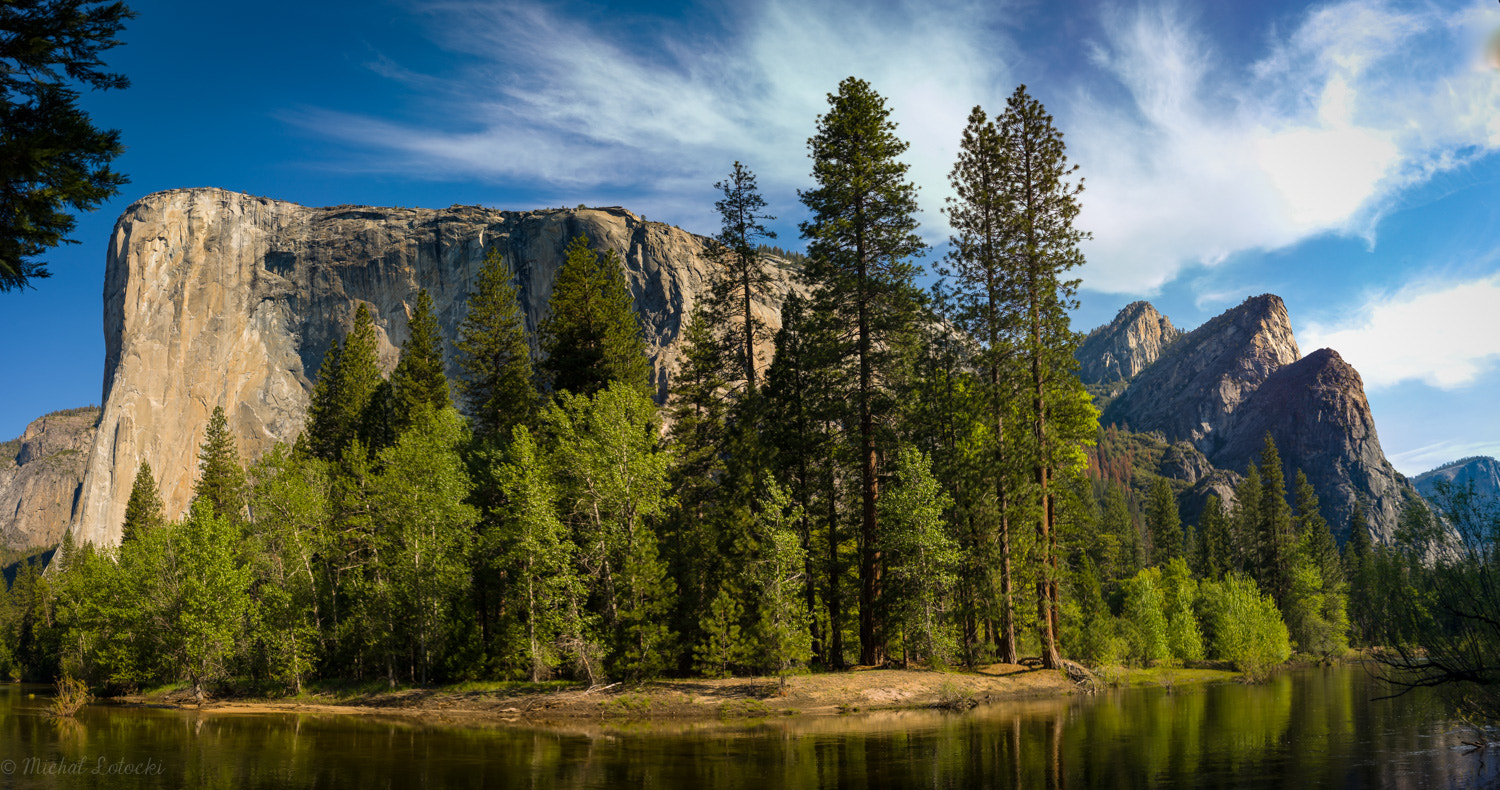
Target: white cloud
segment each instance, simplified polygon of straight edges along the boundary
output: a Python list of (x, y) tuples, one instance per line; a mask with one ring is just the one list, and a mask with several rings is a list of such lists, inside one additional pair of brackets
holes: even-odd
[(1483, 33), (1500, 21), (1494, 5), (1473, 1), (1460, 11), (1400, 10), (1392, 3), (1355, 0), (1320, 7), (1308, 13), (1286, 38), (1272, 41), (1267, 54), (1247, 68), (1224, 62), (1203, 33), (1174, 4), (1144, 5), (1131, 14), (1105, 14), (1106, 41), (1096, 45), (1093, 61), (1124, 90), (1125, 101), (1107, 101), (1103, 89), (1083, 91), (1069, 109), (1070, 141), (1089, 181), (1081, 223), (1094, 233), (1085, 282), (1092, 290), (1148, 294), (1192, 264), (1215, 265), (1237, 251), (1280, 248), (1328, 231), (1373, 238), (1373, 225), (1398, 191), (1500, 147), (1500, 79), (1483, 61)]
[(1413, 284), (1394, 293), (1374, 296), (1350, 314), (1352, 318), (1336, 325), (1313, 323), (1298, 331), (1303, 349), (1333, 348), (1360, 372), (1367, 387), (1378, 388), (1413, 380), (1443, 389), (1463, 388), (1500, 361), (1500, 319), (1496, 319), (1496, 305), (1500, 305), (1500, 273), (1480, 279), (1436, 285)]
[[(293, 116), (296, 123), (383, 155), (365, 161), (416, 175), (482, 178), (558, 191), (565, 199), (628, 198), (634, 208), (712, 229), (712, 185), (739, 159), (757, 173), (763, 193), (789, 202), (810, 180), (806, 144), (830, 94), (847, 75), (860, 76), (888, 100), (900, 136), (912, 144), (906, 155), (934, 242), (946, 235), (940, 211), (948, 173), (969, 108), (1008, 84), (1005, 40), (994, 21), (1004, 8), (977, 0), (955, 0), (938, 7), (923, 2), (802, 4), (791, 0), (745, 5), (722, 20), (725, 33), (713, 34), (664, 19), (653, 21), (655, 34), (617, 35), (618, 26), (536, 4), (472, 2), (427, 8), (440, 46), (469, 55), (475, 63), (433, 93), (434, 113), (430, 121), (391, 121), (368, 115), (309, 110)], [(417, 78), (382, 60), (371, 67), (409, 84)], [(772, 213), (793, 214), (789, 206), (772, 204)]]

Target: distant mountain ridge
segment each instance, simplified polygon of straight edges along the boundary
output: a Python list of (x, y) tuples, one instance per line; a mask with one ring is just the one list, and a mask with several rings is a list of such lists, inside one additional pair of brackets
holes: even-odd
[[(1101, 424), (1160, 434), (1168, 441), (1186, 441), (1203, 454), (1219, 474), (1197, 472), (1184, 506), (1185, 515), (1195, 512), (1210, 491), (1223, 499), (1232, 494), (1233, 481), (1258, 459), (1267, 433), (1278, 445), (1289, 488), (1299, 468), (1317, 492), (1323, 514), (1340, 540), (1347, 538), (1349, 516), (1356, 502), (1363, 502), (1374, 539), (1391, 541), (1404, 500), (1416, 493), (1383, 454), (1359, 373), (1332, 349), (1320, 349), (1304, 356), (1299, 351), (1284, 302), (1273, 294), (1254, 296), (1164, 346), (1159, 356), (1129, 380), (1103, 410)], [(1079, 351), (1080, 370), (1093, 371), (1107, 365), (1097, 349), (1113, 349), (1129, 341), (1117, 336), (1149, 313), (1137, 303), (1127, 306), (1113, 322), (1091, 334)]]
[(1500, 501), (1500, 460), (1485, 456), (1472, 456), (1450, 462), (1412, 478), (1412, 483), (1425, 498), (1432, 499), (1438, 496), (1441, 482), (1457, 488), (1472, 487), (1474, 495)]

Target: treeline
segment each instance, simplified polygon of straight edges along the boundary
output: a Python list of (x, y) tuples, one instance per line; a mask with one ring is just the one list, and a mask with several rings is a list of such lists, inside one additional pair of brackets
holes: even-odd
[(789, 295), (774, 335), (750, 306), (776, 296), (762, 248), (774, 235), (753, 174), (739, 162), (717, 187), (722, 228), (712, 248), (718, 277), (684, 322), (684, 352), (663, 408), (652, 401), (652, 373), (617, 253), (572, 240), (535, 339), (527, 336), (510, 267), (493, 252), (477, 276), (456, 345), (458, 380), (445, 379), (442, 341), (428, 295), (419, 293), (399, 362), (388, 379), (377, 366), (375, 324), (362, 306), (347, 337), (324, 357), (302, 436), (243, 469), (221, 410), (209, 422), (191, 510), (177, 521), (165, 517), (150, 468), (140, 467), (118, 547), (64, 544), (47, 577), (23, 572), (0, 615), (9, 672), (38, 678), (67, 673), (113, 689), (185, 681), (199, 691), (232, 681), (295, 692), (312, 679), (383, 679), (393, 685), (474, 679), (636, 679), (660, 675), (760, 673), (894, 663), (968, 666), (1033, 657), (1054, 668), (1066, 654), (1093, 663), (1219, 657), (1253, 669), (1284, 659), (1290, 648), (1335, 653), (1346, 643), (1345, 569), (1304, 479), (1290, 505), (1274, 445), (1245, 479), (1231, 513), (1212, 502), (1197, 528), (1184, 530), (1169, 483), (1158, 477), (1143, 507), (1117, 481), (1089, 474), (1086, 451), (1101, 435), (1090, 398), (1075, 375), (1077, 335), (1069, 327), (1084, 234), (1073, 227), (1082, 188), (1050, 116), (1021, 86), (994, 119), (976, 107), (964, 131), (946, 214), (955, 234), (936, 289), (918, 289), (917, 200), (884, 99), (853, 77), (841, 83), (810, 140), (814, 187), (803, 192), (806, 296)]

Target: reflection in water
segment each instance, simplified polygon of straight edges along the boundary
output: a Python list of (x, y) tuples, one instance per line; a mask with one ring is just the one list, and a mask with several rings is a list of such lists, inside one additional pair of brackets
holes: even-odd
[(151, 787), (350, 788), (441, 787), (612, 788), (930, 787), (941, 788), (1286, 787), (1405, 788), (1484, 785), (1497, 779), (1495, 754), (1482, 769), (1479, 756), (1454, 748), (1465, 738), (1430, 694), (1372, 703), (1382, 690), (1358, 667), (1288, 673), (1263, 686), (1228, 685), (1116, 692), (1092, 698), (1023, 701), (985, 707), (963, 714), (903, 710), (846, 717), (786, 717), (735, 728), (715, 723), (662, 723), (598, 726), (573, 724), (545, 730), (498, 727), (428, 727), (404, 721), (286, 715), (207, 716), (172, 710), (90, 706), (74, 721), (44, 718), (45, 695), (40, 688), (0, 687), (0, 759), (15, 775), (0, 778), (0, 787)]

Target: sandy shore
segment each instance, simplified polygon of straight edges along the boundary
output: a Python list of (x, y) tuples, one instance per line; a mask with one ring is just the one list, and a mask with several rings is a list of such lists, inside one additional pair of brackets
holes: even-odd
[[(118, 698), (116, 704), (175, 707), (220, 715), (283, 713), (400, 717), (447, 723), (532, 723), (625, 720), (727, 720), (796, 715), (831, 716), (856, 712), (984, 705), (1013, 700), (1062, 697), (1090, 692), (1060, 671), (997, 663), (973, 673), (894, 669), (873, 669), (791, 676), (783, 688), (775, 678), (671, 679), (596, 688), (500, 684), (479, 691), (456, 688), (401, 689), (353, 695), (310, 693), (294, 699), (212, 699), (199, 708), (179, 690)], [(1234, 680), (1238, 674), (1221, 669), (1199, 668), (1158, 669), (1105, 672), (1107, 686), (1168, 686)]]

